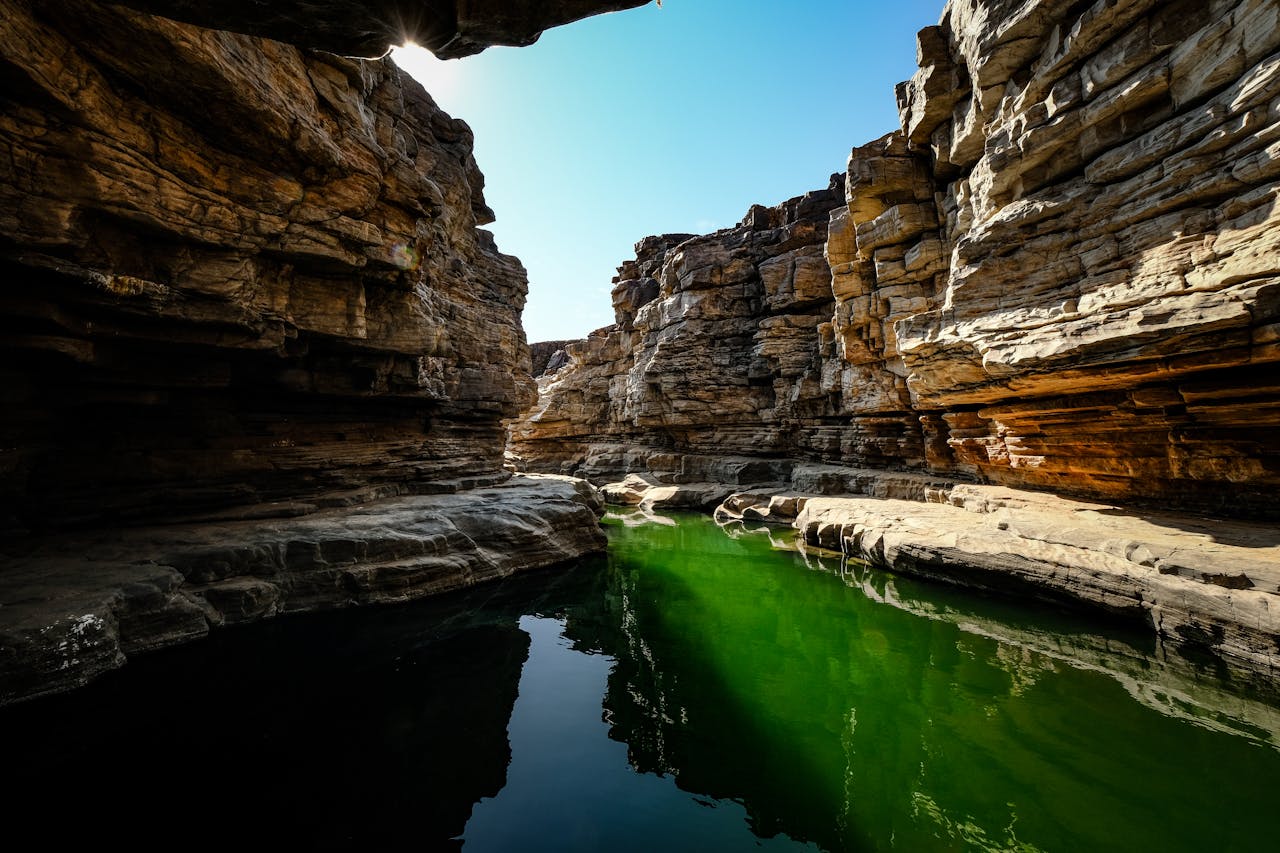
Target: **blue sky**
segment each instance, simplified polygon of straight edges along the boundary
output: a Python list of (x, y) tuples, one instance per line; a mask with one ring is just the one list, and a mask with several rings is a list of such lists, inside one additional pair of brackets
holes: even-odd
[(898, 126), (893, 86), (915, 71), (915, 32), (939, 19), (943, 0), (666, 0), (632, 10), (595, 17), (548, 31), (531, 48), (493, 48), (470, 58), (442, 63), (420, 49), (394, 54), (449, 113), (467, 121), (475, 131), (477, 160), (486, 177), (486, 198), (498, 217), (491, 227), (502, 251), (519, 256), (529, 271), (530, 293), (523, 320), (529, 341), (579, 337), (613, 321), (609, 293), (617, 265), (633, 256), (633, 245), (646, 235), (668, 232), (702, 233), (735, 224), (753, 202), (771, 205), (826, 184), (830, 173), (843, 170), (850, 148), (867, 142)]

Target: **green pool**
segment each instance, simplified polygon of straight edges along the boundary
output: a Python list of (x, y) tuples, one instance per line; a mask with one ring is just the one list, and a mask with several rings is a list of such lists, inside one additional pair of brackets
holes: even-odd
[(1268, 851), (1274, 849), (1276, 784), (1280, 783), (1280, 709), (1229, 684), (1211, 663), (1161, 653), (1150, 637), (1054, 610), (985, 599), (794, 551), (780, 532), (721, 529), (703, 516), (649, 517), (611, 516), (609, 558), (412, 606), (291, 618), (222, 633), (206, 643), (147, 656), (84, 691), (0, 711), (11, 832), (39, 831), (47, 843), (111, 837), (177, 845), (287, 843), (301, 848), (536, 850)]

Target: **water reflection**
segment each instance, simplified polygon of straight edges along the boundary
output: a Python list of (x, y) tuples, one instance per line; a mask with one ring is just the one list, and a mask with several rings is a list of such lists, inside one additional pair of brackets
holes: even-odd
[[(979, 597), (948, 601), (929, 597), (938, 591), (872, 568), (842, 555), (806, 546), (802, 539), (781, 537), (778, 530), (753, 530), (752, 535), (765, 535), (776, 548), (795, 548), (808, 568), (838, 576), (846, 585), (858, 589), (867, 599), (926, 618), (951, 622), (967, 633), (997, 641), (996, 660), (1010, 675), (1016, 692), (1033, 685), (1042, 672), (1054, 672), (1060, 664), (1096, 672), (1114, 679), (1132, 698), (1160, 714), (1280, 749), (1280, 707), (1224, 688), (1220, 681), (1189, 659), (1167, 652), (1154, 636), (1129, 632), (1091, 633), (1059, 619), (1028, 623), (1026, 614)], [(1043, 620), (1043, 610), (1035, 613)]]
[[(1267, 779), (1280, 778), (1276, 742), (1276, 711), (1265, 703), (1231, 693), (1193, 669), (1144, 652), (1141, 639), (1046, 610), (1030, 612), (939, 587), (920, 585), (814, 554), (780, 555), (785, 538), (725, 534), (703, 519), (690, 518), (675, 528), (615, 528), (610, 572), (624, 627), (605, 704), (615, 737), (627, 743), (632, 763), (642, 771), (673, 774), (682, 788), (744, 803), (758, 835), (785, 833), (830, 849), (1174, 849), (1255, 849), (1267, 839)], [(1215, 791), (1215, 813), (1205, 813), (1204, 791)]]
[(519, 623), (533, 641), (509, 727), (512, 757), (504, 790), (477, 803), (463, 838), (465, 851), (606, 851), (804, 849), (783, 836), (765, 845), (751, 835), (742, 805), (689, 795), (663, 774), (637, 773), (628, 763), (628, 747), (609, 738), (609, 719), (602, 719), (601, 702), (614, 661), (568, 638), (567, 617), (524, 616)]
[(218, 634), (207, 643), (142, 657), (118, 674), (76, 694), (0, 710), (0, 744), (8, 774), (7, 827), (13, 837), (38, 836), (53, 846), (102, 840), (103, 827), (126, 826), (130, 839), (148, 846), (198, 833), (203, 845), (275, 844), (307, 848), (518, 850), (737, 850), (749, 848), (851, 850), (1270, 850), (1273, 787), (1280, 774), (1280, 711), (1153, 647), (1148, 637), (875, 572), (822, 552), (800, 551), (785, 531), (719, 530), (708, 518), (627, 513), (609, 522), (613, 553), (604, 559), (415, 605), (286, 619)]

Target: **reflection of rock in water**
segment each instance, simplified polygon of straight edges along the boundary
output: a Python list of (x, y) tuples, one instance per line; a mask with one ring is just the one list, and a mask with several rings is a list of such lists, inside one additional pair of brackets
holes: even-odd
[[(612, 738), (628, 744), (628, 760), (637, 771), (671, 775), (686, 792), (742, 803), (758, 836), (782, 834), (832, 850), (897, 849), (1098, 849), (1115, 832), (1148, 832), (1153, 843), (1196, 850), (1215, 830), (1177, 817), (1195, 814), (1196, 784), (1231, 790), (1241, 815), (1264, 807), (1262, 793), (1231, 781), (1274, 769), (1274, 753), (1249, 744), (1280, 745), (1280, 711), (1227, 689), (1180, 660), (1143, 651), (1141, 637), (1048, 610), (1036, 611), (900, 578), (810, 551), (780, 558), (796, 566), (774, 565), (769, 550), (797, 547), (776, 531), (767, 539), (739, 526), (722, 532), (706, 521), (687, 520), (676, 526), (616, 527), (608, 574), (610, 617), (593, 642), (617, 659), (603, 708)], [(1261, 822), (1244, 818), (1228, 835), (1255, 838)], [(826, 577), (803, 583), (805, 565)], [(1194, 733), (1183, 720), (1208, 730)]]
[(859, 589), (870, 599), (929, 619), (951, 622), (970, 634), (986, 637), (1000, 643), (995, 654), (1012, 679), (1013, 690), (1020, 691), (1036, 681), (1040, 672), (1064, 665), (1100, 673), (1116, 680), (1136, 701), (1164, 715), (1213, 730), (1253, 740), (1280, 750), (1280, 708), (1224, 689), (1216, 677), (1200, 677), (1194, 664), (1180, 656), (1167, 654), (1160, 645), (1148, 652), (1118, 639), (1081, 632), (1062, 632), (1039, 629), (1030, 623), (1011, 624), (1006, 615), (998, 619), (982, 615), (983, 599), (974, 596), (972, 609), (965, 611), (916, 598), (899, 589), (903, 581), (845, 556), (808, 547), (798, 538), (795, 545), (810, 568), (837, 574), (847, 585)]
[(660, 603), (638, 584), (639, 575), (614, 559), (609, 567), (607, 600), (614, 615), (603, 623), (610, 635), (596, 638), (603, 650), (618, 660), (609, 678), (603, 710), (611, 738), (628, 745), (628, 762), (636, 771), (674, 777), (678, 787), (701, 798), (738, 801), (746, 810), (751, 831), (762, 839), (784, 834), (800, 842), (813, 841), (825, 849), (846, 849), (845, 832), (831, 824), (830, 816), (839, 814), (838, 790), (807, 780), (802, 758), (770, 747), (781, 740), (776, 722), (759, 719), (751, 708), (735, 701), (734, 689), (719, 678), (714, 666), (684, 645), (679, 628), (663, 623)]
[(102, 830), (128, 816), (130, 839), (190, 838), (197, 831), (202, 844), (282, 843), (306, 849), (356, 843), (369, 849), (454, 849), (475, 802), (502, 789), (511, 755), (506, 732), (530, 638), (517, 625), (518, 612), (506, 606), (511, 598), (532, 599), (501, 586), (441, 603), (327, 614), (252, 626), (198, 646), (156, 653), (80, 692), (7, 708), (0, 716), (0, 746), (10, 778), (23, 780), (6, 801), (9, 831), (22, 831), (56, 797), (58, 809), (74, 819), (39, 826), (41, 837), (55, 843), (76, 834), (100, 842)]

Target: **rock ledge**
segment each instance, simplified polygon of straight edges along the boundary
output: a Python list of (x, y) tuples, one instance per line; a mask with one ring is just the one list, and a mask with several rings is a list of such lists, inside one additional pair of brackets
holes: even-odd
[(148, 528), (6, 544), (0, 566), (0, 704), (73, 688), (125, 663), (131, 654), (204, 637), (211, 628), (296, 612), (410, 600), (568, 561), (604, 549), (606, 540), (597, 522), (604, 503), (587, 482), (559, 476), (517, 475), (502, 484), (454, 494), (403, 497), (298, 517)]
[(1103, 611), (1152, 627), (1162, 642), (1174, 647), (1206, 649), (1222, 657), (1233, 669), (1272, 681), (1280, 674), (1280, 534), (1273, 525), (1150, 511), (1079, 501), (1038, 492), (949, 481), (927, 476), (799, 464), (792, 466), (788, 483), (748, 487), (700, 482), (684, 484), (650, 482), (637, 474), (603, 488), (607, 498), (649, 511), (661, 508), (707, 509), (714, 497), (726, 495), (714, 511), (717, 520), (772, 523), (796, 527), (805, 544), (835, 551), (883, 569), (986, 591), (1045, 599)]

